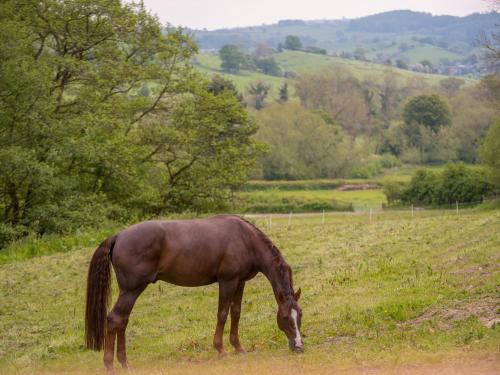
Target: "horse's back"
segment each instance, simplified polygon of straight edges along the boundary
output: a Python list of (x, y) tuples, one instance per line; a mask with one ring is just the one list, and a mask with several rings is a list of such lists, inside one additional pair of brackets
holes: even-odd
[(119, 233), (113, 255), (113, 262), (115, 269), (120, 268), (125, 275), (137, 275), (148, 282), (153, 282), (158, 279), (167, 281), (178, 285), (191, 286), (206, 285), (222, 279), (229, 279), (245, 273), (254, 268), (255, 259), (251, 247), (251, 232), (246, 223), (236, 216), (221, 215), (205, 219), (161, 221), (147, 221), (136, 224)]

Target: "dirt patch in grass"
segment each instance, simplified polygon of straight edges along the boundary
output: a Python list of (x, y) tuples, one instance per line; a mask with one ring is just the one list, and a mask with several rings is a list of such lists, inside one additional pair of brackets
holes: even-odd
[(410, 321), (405, 323), (405, 325), (419, 325), (428, 321), (435, 320), (438, 322), (439, 328), (448, 330), (453, 328), (454, 322), (466, 319), (470, 317), (476, 317), (485, 327), (490, 328), (497, 324), (500, 324), (500, 297), (488, 297), (465, 303), (457, 304), (452, 307), (447, 308), (439, 307), (435, 308), (431, 307), (418, 317)]
[[(451, 359), (390, 365), (377, 364), (369, 361), (360, 360), (357, 365), (330, 365), (311, 363), (303, 363), (296, 359), (287, 361), (282, 359), (256, 358), (245, 358), (241, 359), (227, 358), (198, 363), (193, 362), (165, 363), (154, 363), (148, 368), (135, 368), (133, 373), (139, 375), (191, 375), (195, 374), (216, 375), (222, 375), (237, 374), (242, 375), (259, 374), (283, 374), (290, 375), (294, 374), (327, 375), (333, 374), (338, 375), (433, 375), (437, 374), (444, 375), (497, 375), (500, 370), (500, 356), (496, 355), (483, 358), (471, 358), (466, 356), (458, 359)], [(35, 373), (41, 375), (69, 374), (76, 375), (83, 375), (99, 373), (104, 374), (104, 371), (71, 371), (44, 371)], [(117, 368), (117, 374), (124, 374), (128, 372)]]
[(371, 190), (380, 189), (380, 186), (376, 184), (346, 184), (337, 188), (338, 191), (350, 191), (367, 190)]

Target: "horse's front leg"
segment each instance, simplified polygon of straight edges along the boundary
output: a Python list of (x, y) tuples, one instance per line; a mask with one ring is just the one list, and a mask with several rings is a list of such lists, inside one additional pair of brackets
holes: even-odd
[(227, 281), (223, 281), (219, 282), (219, 297), (217, 319), (217, 323), (213, 340), (213, 344), (220, 356), (226, 355), (223, 346), (223, 335), (224, 327), (230, 307), (232, 301), (239, 284), (239, 280), (235, 280)]
[(245, 283), (243, 280), (238, 285), (238, 286), (232, 301), (230, 310), (231, 316), (230, 342), (238, 353), (245, 353), (245, 351), (242, 347), (240, 343), (239, 338), (238, 328), (241, 310), (242, 299)]

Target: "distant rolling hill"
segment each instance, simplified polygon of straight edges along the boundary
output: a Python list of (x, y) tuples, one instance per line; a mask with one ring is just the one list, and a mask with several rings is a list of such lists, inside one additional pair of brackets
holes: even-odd
[(480, 52), (476, 42), (481, 32), (492, 33), (500, 23), (500, 13), (473, 14), (465, 17), (443, 16), (434, 16), (430, 14), (410, 11), (392, 11), (352, 20), (321, 20), (315, 21), (287, 20), (281, 21), (277, 24), (209, 31), (194, 30), (193, 34), (202, 51), (216, 51), (226, 44), (235, 44), (248, 51), (263, 43), (272, 48), (278, 48), (288, 34), (300, 37), (304, 47), (311, 46), (325, 49), (330, 54), (352, 54), (356, 49), (363, 48), (367, 59), (378, 62), (390, 59), (394, 62), (399, 59), (409, 64), (416, 64), (425, 59), (433, 64), (448, 64), (467, 59), (475, 63)]
[[(382, 80), (384, 74), (390, 69), (398, 74), (403, 78), (417, 78), (425, 81), (431, 85), (434, 85), (447, 76), (435, 74), (418, 73), (395, 68), (390, 68), (386, 66), (369, 62), (350, 60), (338, 57), (314, 54), (297, 51), (285, 51), (272, 55), (284, 71), (292, 71), (296, 73), (308, 72), (312, 72), (333, 67), (341, 67), (348, 70), (359, 79), (369, 79), (373, 81)], [(263, 74), (259, 72), (242, 70), (237, 74), (231, 74), (222, 72), (220, 68), (221, 61), (216, 53), (200, 53), (195, 60), (195, 65), (197, 69), (210, 75), (217, 74), (222, 75), (232, 80), (240, 92), (245, 93), (247, 88), (250, 83), (260, 80), (266, 82), (271, 86), (270, 97), (274, 99), (278, 99), (279, 87), (286, 81), (292, 83), (289, 87), (293, 93), (293, 80), (282, 77), (277, 77)], [(466, 82), (474, 82), (470, 79), (466, 79)]]

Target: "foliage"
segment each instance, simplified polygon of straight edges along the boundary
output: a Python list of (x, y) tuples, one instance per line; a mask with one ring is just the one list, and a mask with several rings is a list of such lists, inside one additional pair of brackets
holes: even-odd
[(407, 184), (401, 182), (395, 181), (386, 181), (383, 186), (383, 192), (386, 197), (389, 206), (397, 205), (402, 202), (404, 192), (407, 186)]
[(280, 88), (279, 93), (279, 101), (283, 103), (284, 102), (288, 101), (289, 98), (288, 85), (286, 81)]
[(263, 177), (267, 179), (293, 179), (335, 177), (344, 174), (352, 160), (350, 153), (350, 143), (337, 126), (325, 122), (322, 117), (305, 109), (298, 103), (288, 102), (284, 104), (274, 104), (255, 115), (260, 128), (256, 136), (270, 145), (272, 152), (264, 155), (261, 162)]
[(207, 91), (215, 95), (218, 95), (227, 90), (235, 96), (241, 103), (243, 100), (243, 94), (239, 93), (235, 85), (232, 80), (226, 78), (218, 74), (212, 75), (211, 82), (208, 84)]
[(459, 90), (465, 83), (466, 82), (462, 79), (454, 77), (447, 77), (449, 78), (442, 79), (439, 83), (441, 88), (445, 93), (448, 97), (450, 97), (456, 94)]
[[(256, 129), (232, 90), (216, 90), (215, 85), (193, 71), (189, 61), (197, 51), (195, 44), (182, 30), (169, 28), (164, 33), (156, 18), (147, 13), (140, 4), (90, 0), (19, 2), (8, 0), (0, 4), (0, 212), (3, 237), (14, 238), (20, 233), (72, 232), (81, 227), (102, 225), (108, 220), (131, 220), (146, 216), (189, 209), (200, 211), (216, 209), (224, 205), (233, 190), (243, 182), (258, 147), (251, 138)], [(13, 227), (5, 231), (5, 225)]]
[(496, 119), (491, 126), (481, 146), (480, 152), (480, 156), (482, 161), (488, 168), (489, 175), (491, 183), (498, 189), (500, 188), (500, 119)]
[(470, 163), (474, 163), (478, 162), (478, 149), (494, 119), (500, 115), (499, 108), (495, 106), (494, 101), (490, 101), (489, 94), (489, 90), (485, 88), (484, 80), (478, 84), (464, 88), (457, 92), (450, 101), (452, 109), (452, 115), (451, 136), (457, 140), (456, 150), (458, 159)]
[(314, 46), (308, 46), (304, 48), (304, 52), (306, 52), (316, 54), (325, 55), (327, 54), (327, 50), (323, 48), (321, 48)]
[(237, 203), (238, 212), (249, 213), (293, 213), (310, 212), (335, 211), (353, 211), (353, 207), (352, 203), (339, 201), (334, 198), (321, 198), (305, 192), (299, 192), (299, 194), (293, 194), (289, 191), (285, 194), (278, 192), (267, 191), (263, 193), (255, 192), (252, 193), (240, 194)]
[(340, 124), (346, 132), (354, 136), (359, 133), (367, 127), (370, 121), (369, 110), (363, 91), (360, 86), (359, 81), (346, 70), (338, 68), (323, 71), (320, 73), (304, 73), (299, 76), (296, 83), (296, 92), (301, 101), (302, 105), (306, 108), (320, 110), (326, 114), (335, 122)]
[(243, 53), (239, 50), (238, 46), (231, 44), (227, 44), (222, 47), (219, 51), (219, 55), (221, 60), (221, 69), (226, 72), (233, 73), (238, 73), (242, 65), (245, 61), (245, 57)]
[(437, 95), (433, 94), (431, 95), (421, 95), (411, 98), (406, 104), (404, 108), (403, 115), (404, 120), (411, 138), (412, 133), (411, 132), (412, 128), (419, 125), (423, 125), (435, 133), (437, 133), (442, 126), (448, 126), (451, 122), (449, 105)]
[(353, 54), (354, 59), (357, 60), (365, 60), (366, 58), (366, 53), (365, 49), (361, 47), (357, 47), (354, 51)]
[(287, 35), (285, 39), (285, 41), (284, 48), (290, 50), (301, 50), (302, 48), (302, 43), (299, 37), (295, 35)]
[(260, 110), (264, 107), (264, 103), (271, 87), (266, 83), (262, 81), (258, 81), (250, 84), (247, 90), (250, 95), (252, 105), (256, 110)]
[(437, 190), (435, 195), (434, 202), (438, 204), (448, 204), (456, 202), (464, 203), (473, 202), (481, 202), (486, 194), (491, 193), (491, 187), (487, 182), (486, 176), (483, 170), (473, 169), (469, 169), (461, 162), (456, 164), (448, 164), (441, 174)]
[(412, 179), (408, 187), (402, 193), (401, 201), (408, 203), (426, 205), (439, 205), (454, 204), (455, 202), (464, 203), (475, 202), (473, 203), (481, 202), (484, 196), (491, 191), (491, 187), (487, 182), (484, 171), (475, 169), (468, 168), (461, 162), (456, 164), (448, 164), (442, 172), (438, 174), (428, 170), (419, 170)]
[(281, 76), (282, 74), (281, 69), (274, 58), (272, 57), (268, 57), (266, 58), (261, 58), (255, 59), (255, 63), (257, 68), (263, 73), (267, 75), (276, 76)]
[(396, 62), (396, 66), (400, 69), (402, 69), (407, 70), (409, 67), (407, 63), (403, 60), (401, 59), (397, 59)]

